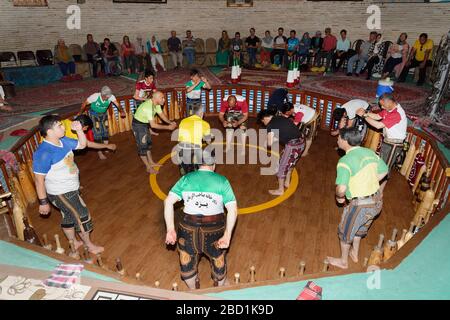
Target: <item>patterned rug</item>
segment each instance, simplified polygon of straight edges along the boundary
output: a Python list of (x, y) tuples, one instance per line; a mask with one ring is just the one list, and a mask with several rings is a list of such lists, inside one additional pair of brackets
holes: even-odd
[[(156, 87), (162, 89), (167, 88), (180, 87), (184, 87), (186, 82), (190, 81), (190, 69), (184, 68), (183, 69), (163, 71), (157, 73), (156, 80)], [(221, 80), (214, 74), (214, 69), (210, 70), (209, 68), (197, 68), (202, 76), (206, 77), (211, 85), (218, 85), (222, 84)], [(132, 81), (136, 81), (140, 74), (132, 74), (130, 75), (122, 75), (121, 77)]]
[[(331, 76), (311, 78), (300, 84), (303, 89), (317, 92), (328, 95), (340, 97), (348, 100), (357, 98), (369, 101), (374, 101), (377, 87), (377, 80), (366, 80), (362, 78), (349, 77), (338, 75)], [(394, 94), (408, 115), (421, 116), (423, 111), (423, 106), (431, 90), (420, 87), (414, 85), (395, 83), (394, 86)]]
[[(255, 70), (243, 69), (242, 71), (240, 84), (247, 85), (257, 86), (278, 87), (285, 87), (287, 78), (287, 70), (280, 71), (276, 70)], [(223, 84), (231, 84), (231, 68), (226, 68), (218, 74), (218, 76)], [(310, 78), (314, 78), (319, 75), (311, 72), (301, 72), (300, 83)]]

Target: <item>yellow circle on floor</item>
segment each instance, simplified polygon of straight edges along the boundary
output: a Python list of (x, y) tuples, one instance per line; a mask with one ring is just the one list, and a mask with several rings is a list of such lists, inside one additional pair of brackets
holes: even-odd
[[(296, 190), (298, 186), (299, 178), (297, 170), (296, 171), (295, 167), (292, 173), (290, 186), (286, 189), (284, 193), (269, 201), (256, 205), (244, 208), (238, 208), (238, 214), (247, 214), (256, 213), (276, 206), (288, 199)], [(153, 191), (157, 197), (164, 201), (167, 196), (161, 189), (158, 184), (157, 179), (157, 174), (150, 174), (150, 186)], [(168, 161), (176, 153), (173, 152), (166, 155), (158, 161), (158, 164), (162, 165)], [(262, 150), (267, 150), (267, 149), (254, 145), (246, 144), (247, 147), (256, 148)], [(279, 154), (270, 150), (267, 151), (270, 153), (272, 153), (279, 158)], [(235, 145), (239, 145), (241, 144), (232, 143)], [(215, 144), (220, 144), (218, 143), (212, 143)]]

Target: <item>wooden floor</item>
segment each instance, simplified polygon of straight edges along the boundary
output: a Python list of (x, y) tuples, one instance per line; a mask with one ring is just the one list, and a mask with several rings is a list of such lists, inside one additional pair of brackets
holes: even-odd
[[(311, 147), (310, 155), (301, 159), (297, 166), (300, 178), (299, 187), (293, 196), (278, 206), (261, 212), (239, 216), (228, 255), (228, 273), (231, 279), (235, 272), (240, 272), (242, 281), (248, 281), (250, 265), (256, 266), (256, 280), (268, 280), (278, 278), (279, 267), (285, 267), (287, 277), (297, 275), (300, 261), (306, 261), (306, 273), (321, 272), (323, 259), (328, 255), (336, 256), (340, 254), (337, 232), (337, 228), (342, 210), (336, 206), (334, 196), (336, 164), (339, 158), (335, 150), (336, 140), (325, 131), (321, 131)], [(154, 195), (149, 186), (149, 178), (138, 156), (131, 131), (111, 137), (111, 141), (119, 145), (116, 153), (108, 155), (108, 160), (100, 161), (94, 151), (75, 157), (79, 167), (83, 198), (89, 207), (94, 223), (93, 241), (106, 247), (102, 260), (113, 270), (115, 258), (120, 257), (128, 274), (141, 273), (144, 282), (152, 286), (157, 279), (163, 288), (171, 288), (172, 282), (178, 282), (180, 290), (187, 289), (179, 278), (178, 252), (165, 246), (165, 226), (163, 216), (163, 202)], [(405, 179), (395, 171), (385, 190), (383, 212), (373, 224), (368, 237), (361, 242), (360, 265), (376, 244), (380, 232), (389, 237), (393, 228), (402, 229), (408, 227), (413, 215), (412, 196)], [(254, 205), (274, 198), (266, 191), (276, 186), (275, 176), (263, 176), (259, 174), (259, 165), (239, 165), (219, 165), (217, 171), (229, 179), (236, 195), (239, 208)], [(45, 219), (38, 216), (37, 205), (28, 210), (38, 234), (60, 234), (64, 248), (68, 248), (68, 244), (61, 231), (59, 211), (53, 209), (51, 216)], [(158, 176), (158, 183), (166, 193), (179, 177), (177, 167), (169, 161), (162, 167)], [(158, 160), (169, 153), (173, 144), (168, 133), (161, 132), (159, 136), (153, 137), (154, 159)], [(208, 259), (203, 258), (199, 266), (202, 288), (212, 286)], [(209, 118), (210, 125), (218, 127), (217, 118)], [(350, 261), (349, 273), (358, 267)]]

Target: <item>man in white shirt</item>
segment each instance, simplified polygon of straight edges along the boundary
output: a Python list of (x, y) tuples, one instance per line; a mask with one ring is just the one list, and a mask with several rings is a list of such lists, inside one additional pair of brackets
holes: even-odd
[(385, 161), (389, 168), (393, 166), (397, 157), (401, 153), (403, 146), (403, 142), (407, 134), (407, 118), (405, 112), (399, 103), (393, 98), (392, 94), (384, 93), (379, 99), (379, 103), (383, 109), (379, 114), (368, 112), (360, 108), (357, 112), (358, 115), (364, 117), (367, 122), (372, 126), (378, 129), (383, 129), (383, 143), (382, 141), (380, 156)]
[[(340, 69), (345, 60), (349, 58), (350, 51), (354, 53), (354, 51), (350, 49), (351, 42), (350, 41), (347, 37), (347, 32), (344, 28), (340, 33), (340, 39), (338, 39), (337, 43), (336, 50), (333, 55), (332, 62), (332, 71), (335, 72)], [(339, 63), (336, 67), (336, 62), (338, 58), (339, 59)]]

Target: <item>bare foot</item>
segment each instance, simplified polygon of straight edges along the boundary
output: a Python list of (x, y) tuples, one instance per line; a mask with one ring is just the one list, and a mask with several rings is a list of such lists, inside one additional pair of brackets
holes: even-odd
[(290, 184), (290, 182), (285, 182), (284, 186), (285, 188), (289, 188)]
[(328, 260), (330, 264), (340, 268), (343, 269), (347, 269), (348, 267), (348, 265), (343, 263), (342, 259), (340, 258), (327, 257)]
[(77, 250), (81, 247), (83, 246), (83, 242), (81, 241), (75, 240), (74, 243), (74, 249)]
[(352, 260), (354, 263), (358, 263), (358, 257), (355, 253), (353, 248), (353, 246), (349, 252), (349, 255)]
[(151, 167), (162, 167), (162, 164), (155, 163), (151, 163), (150, 166)]
[(106, 160), (107, 158), (103, 153), (99, 153), (98, 155), (100, 160)]
[(152, 130), (150, 130), (150, 134), (156, 136), (157, 136), (159, 135), (160, 134)]
[(309, 153), (304, 153), (300, 156), (303, 157), (305, 157), (309, 155)]
[(93, 246), (89, 247), (89, 252), (93, 254), (98, 254), (104, 252), (104, 247), (92, 245)]
[(157, 174), (158, 172), (158, 171), (154, 169), (154, 168), (150, 166), (151, 167), (147, 167), (146, 172), (150, 174)]
[(278, 189), (274, 190), (269, 190), (268, 192), (272, 195), (282, 195), (284, 192), (284, 190), (281, 190)]

